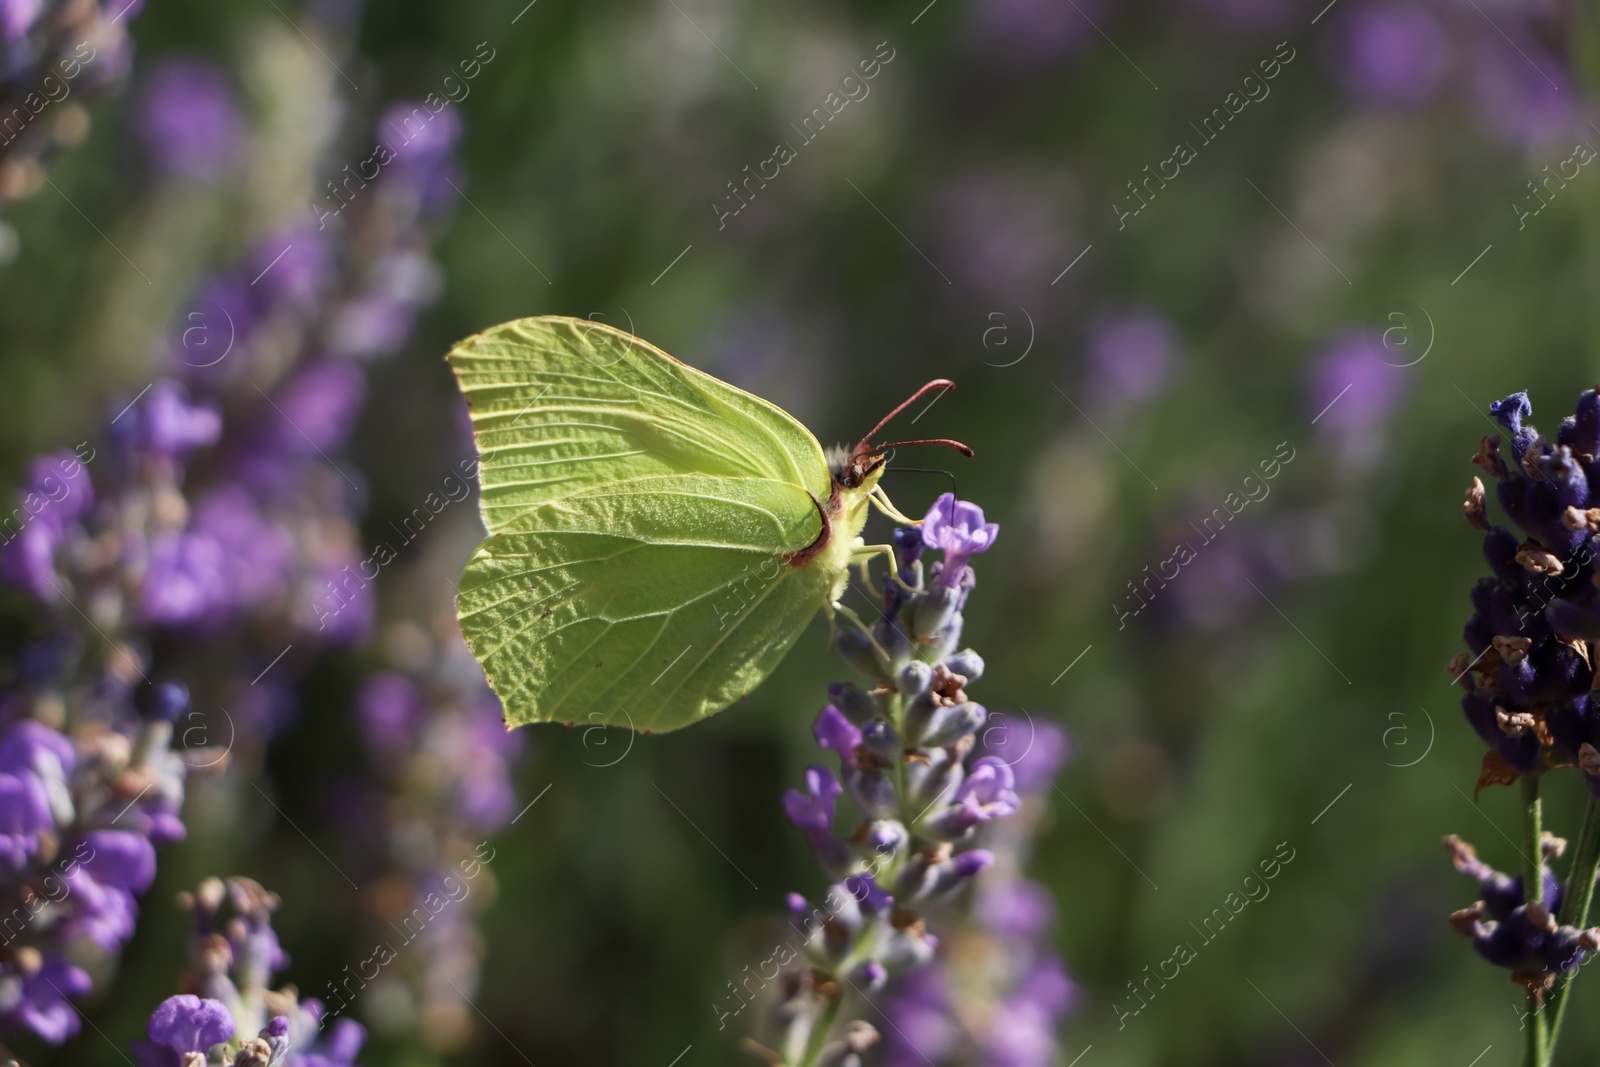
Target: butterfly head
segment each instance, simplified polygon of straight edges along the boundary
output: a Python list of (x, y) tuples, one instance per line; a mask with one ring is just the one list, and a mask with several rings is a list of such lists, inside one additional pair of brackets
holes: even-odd
[(836, 485), (845, 490), (857, 489), (869, 482), (876, 482), (891, 450), (899, 446), (929, 444), (950, 447), (969, 457), (974, 454), (971, 448), (957, 441), (942, 438), (873, 443), (872, 438), (891, 420), (920, 398), (931, 391), (954, 389), (954, 383), (944, 379), (936, 379), (924, 385), (882, 419), (852, 447), (841, 447), (831, 450), (828, 457), (829, 467)]

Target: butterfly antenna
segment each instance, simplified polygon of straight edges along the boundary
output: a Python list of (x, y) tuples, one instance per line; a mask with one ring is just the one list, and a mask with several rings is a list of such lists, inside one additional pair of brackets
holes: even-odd
[(888, 423), (916, 401), (929, 392), (935, 390), (946, 390), (955, 388), (954, 383), (946, 379), (936, 379), (925, 384), (913, 394), (884, 417), (870, 430), (862, 437), (858, 447), (865, 445)]
[(880, 445), (873, 446), (874, 451), (906, 445), (938, 445), (952, 448), (966, 456), (971, 457), (975, 454), (970, 447), (958, 441), (940, 438), (941, 439), (925, 439), (891, 442)]

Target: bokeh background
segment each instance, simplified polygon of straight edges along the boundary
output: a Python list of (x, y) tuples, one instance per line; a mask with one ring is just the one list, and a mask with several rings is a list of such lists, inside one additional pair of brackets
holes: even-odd
[[(46, 162), (7, 173), (0, 278), (0, 467), (21, 485), (32, 457), (91, 440), (155, 378), (195, 369), (185, 314), (232, 312), (242, 348), (204, 385), (241, 423), (287, 380), (297, 344), (364, 374), (302, 387), (330, 495), (316, 534), (347, 562), (386, 541), (471, 450), (443, 354), (454, 340), (509, 317), (564, 312), (617, 324), (796, 413), (825, 443), (852, 439), (927, 378), (952, 377), (960, 388), (905, 417), (901, 430), (964, 439), (977, 457), (904, 449), (885, 486), (913, 514), (952, 485), (1002, 526), (968, 614), (968, 641), (990, 664), (973, 695), (994, 710), (1061, 723), (1074, 739), (1031, 868), (1058, 900), (1056, 943), (1081, 989), (1061, 1029), (1060, 1065), (1511, 1065), (1519, 1060), (1520, 991), (1450, 932), (1445, 917), (1477, 895), (1448, 865), (1439, 839), (1456, 831), (1514, 870), (1514, 791), (1474, 792), (1482, 747), (1462, 722), (1449, 671), (1482, 557), (1459, 509), (1491, 400), (1527, 388), (1547, 430), (1594, 381), (1600, 176), (1530, 186), (1596, 144), (1580, 5), (1541, 0), (917, 0), (894, 4), (783, 0), (475, 0), (469, 3), (149, 0), (127, 23), (129, 65)], [(239, 737), (222, 772), (190, 776), (186, 840), (166, 846), (131, 942), (84, 1007), (92, 1026), (60, 1049), (18, 1044), (39, 1065), (115, 1065), (185, 964), (188, 923), (174, 896), (207, 875), (247, 874), (283, 896), (274, 922), (303, 994), (366, 955), (419, 825), (418, 791), (464, 807), (450, 840), (492, 842), (494, 881), (433, 963), (351, 1009), (374, 1031), (363, 1064), (732, 1064), (746, 1061), (714, 1005), (780, 915), (785, 891), (821, 888), (802, 837), (783, 819), (778, 796), (813, 758), (810, 723), (840, 668), (818, 622), (772, 679), (730, 714), (666, 738), (550, 727), (496, 740), (493, 709), (467, 698), (438, 735), (406, 718), (421, 688), (472, 688), (447, 635), (451, 585), (479, 533), (470, 506), (453, 504), (380, 572), (341, 641), (251, 631), (236, 667), (217, 667), (215, 633), (186, 673), (210, 729)], [(392, 103), (450, 94), (404, 222), (366, 216), (353, 252), (378, 296), (353, 295), (313, 342), (244, 340), (253, 276), (299, 231), (304, 255), (345, 167), (366, 159)], [(1285, 841), (1296, 858), (1249, 909), (1134, 1018), (1127, 990)], [(1130, 591), (1266, 460), (1291, 456), (1273, 480), (1146, 605)], [(873, 54), (893, 59), (809, 144), (792, 129)], [(1600, 990), (1580, 986), (1564, 1044), (1571, 1064), (1600, 1038)], [(291, 304), (335, 284), (292, 252), (276, 266)], [(1575, 835), (1581, 784), (1555, 777), (1548, 825)], [(17, 590), (4, 607), (14, 645), (38, 629), (38, 600)], [(732, 191), (783, 140), (799, 149), (774, 180)], [(172, 664), (206, 624), (193, 614), (155, 639)], [(1209, 141), (1200, 122), (1248, 90), (1256, 95)], [(289, 644), (271, 694), (243, 681)], [(382, 747), (409, 728), (423, 756)], [(1171, 178), (1176, 142), (1195, 153)]]

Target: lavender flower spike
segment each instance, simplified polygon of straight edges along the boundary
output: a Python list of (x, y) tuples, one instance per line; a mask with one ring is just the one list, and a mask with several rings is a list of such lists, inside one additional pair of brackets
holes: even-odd
[[(1053, 727), (1044, 727), (1040, 755), (1048, 767), (1026, 767), (1026, 782), (1012, 766), (1028, 760), (984, 745), (978, 735), (989, 713), (968, 698), (964, 688), (984, 673), (984, 661), (972, 650), (958, 651), (964, 605), (975, 581), (967, 560), (991, 547), (999, 530), (977, 506), (945, 494), (919, 526), (896, 530), (895, 574), (884, 576), (879, 617), (867, 631), (841, 629), (835, 640), (842, 657), (873, 675), (870, 689), (836, 683), (814, 726), (817, 746), (838, 756), (841, 774), (817, 764), (805, 770), (806, 791), (788, 790), (782, 800), (790, 820), (805, 833), (831, 886), (817, 907), (798, 894), (788, 895), (790, 922), (804, 966), (779, 976), (780, 1001), (772, 1008), (772, 1048), (760, 1047), (764, 1059), (797, 1067), (858, 1067), (880, 1038), (872, 1025), (841, 1011), (881, 990), (898, 998), (899, 982), (914, 984), (938, 955), (942, 931), (954, 932), (969, 889), (1002, 859), (991, 843), (1015, 857), (1017, 844), (995, 835), (995, 828), (1024, 809), (1019, 786), (1034, 788), (1051, 774), (1066, 743)], [(1070, 1000), (1071, 983), (1048, 950), (1008, 945), (1009, 955), (1038, 971), (1038, 983), (1023, 975), (1006, 987), (1003, 1008), (1035, 1021), (1027, 1031), (1030, 1049), (1053, 1053), (1050, 1027)], [(835, 828), (846, 793), (864, 818)], [(926, 584), (920, 554), (927, 548), (945, 555)], [(1048, 923), (1039, 921), (1015, 940), (1041, 936)], [(951, 1003), (945, 1012), (952, 1021), (970, 1013)]]

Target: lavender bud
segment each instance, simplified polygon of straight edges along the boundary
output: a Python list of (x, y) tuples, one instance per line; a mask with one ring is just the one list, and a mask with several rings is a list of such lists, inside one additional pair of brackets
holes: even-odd
[(956, 610), (928, 639), (921, 652), (923, 658), (931, 662), (945, 661), (953, 652), (961, 640), (964, 618), (961, 610)]
[(948, 749), (935, 748), (926, 753), (927, 761), (916, 760), (908, 762), (906, 787), (911, 802), (917, 810), (930, 809), (938, 803), (947, 803), (964, 778), (965, 771), (960, 759), (953, 757)]
[(946, 626), (960, 608), (960, 588), (951, 588), (936, 582), (929, 591), (917, 600), (912, 611), (912, 630), (918, 638), (926, 639)]
[(929, 747), (943, 747), (953, 744), (975, 732), (983, 723), (987, 716), (986, 709), (974, 702), (968, 701), (956, 705), (938, 708), (930, 719), (920, 744)]
[(868, 827), (865, 836), (866, 843), (872, 848), (875, 857), (885, 859), (891, 858), (903, 850), (909, 844), (909, 833), (902, 822), (892, 819), (874, 821)]
[(871, 639), (864, 633), (849, 626), (842, 626), (837, 629), (833, 644), (835, 652), (849, 664), (869, 677), (879, 678), (886, 672)]
[(892, 617), (879, 619), (872, 627), (874, 637), (889, 657), (887, 677), (892, 678), (896, 677), (900, 668), (912, 659), (913, 651), (910, 639), (903, 626)]
[(945, 663), (946, 668), (953, 673), (964, 676), (968, 682), (977, 681), (983, 674), (985, 665), (981, 655), (969, 648), (960, 651), (951, 656)]
[(930, 691), (918, 695), (907, 704), (903, 717), (903, 722), (907, 744), (920, 747), (933, 716), (941, 709), (936, 695)]
[(906, 665), (899, 674), (898, 685), (900, 692), (908, 696), (915, 697), (925, 693), (931, 686), (933, 679), (932, 668), (924, 662), (915, 661)]
[(856, 967), (850, 975), (850, 980), (864, 994), (876, 993), (887, 983), (889, 976), (888, 970), (876, 960), (868, 960)]
[(880, 769), (845, 768), (844, 783), (864, 811), (875, 818), (890, 818), (898, 813), (898, 799), (893, 781)]
[(887, 759), (897, 758), (900, 753), (900, 742), (892, 726), (884, 719), (875, 719), (865, 724), (861, 730), (862, 743), (868, 750)]
[(828, 688), (830, 702), (842, 712), (849, 720), (858, 725), (881, 714), (877, 702), (869, 695), (851, 683), (833, 683)]
[(920, 919), (906, 928), (896, 929), (885, 939), (878, 958), (894, 973), (901, 973), (922, 965), (929, 961), (933, 956), (937, 943), (935, 938), (922, 932)]

